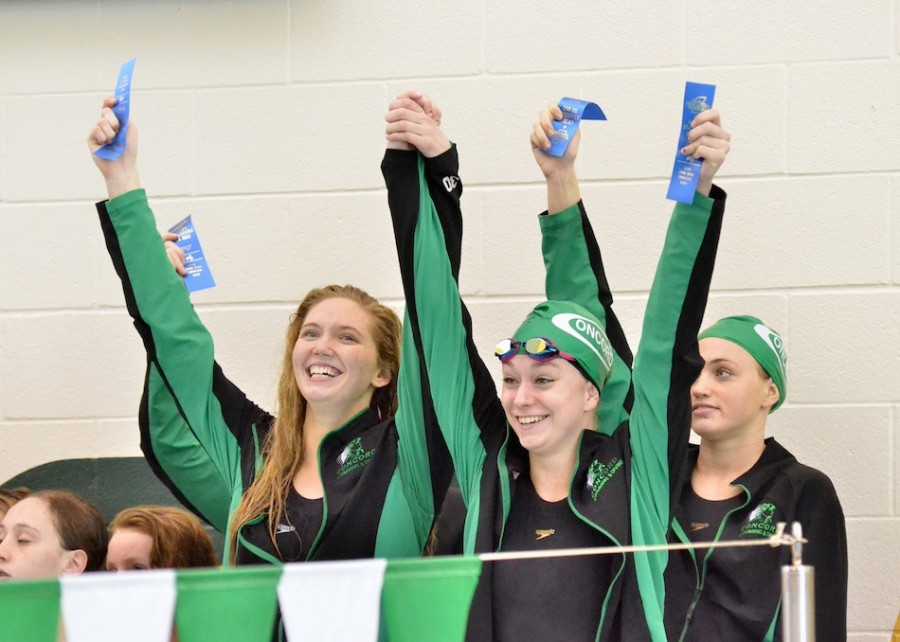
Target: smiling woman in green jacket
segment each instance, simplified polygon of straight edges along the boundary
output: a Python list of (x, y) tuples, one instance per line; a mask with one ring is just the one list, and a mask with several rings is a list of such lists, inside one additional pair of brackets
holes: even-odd
[[(225, 374), (215, 358), (212, 337), (196, 313), (180, 278), (172, 268), (137, 173), (138, 130), (130, 123), (124, 152), (116, 161), (92, 157), (105, 180), (109, 198), (97, 207), (110, 256), (122, 283), (127, 308), (147, 352), (147, 370), (139, 417), (143, 452), (156, 473), (184, 503), (227, 535), (226, 563), (242, 564), (421, 555), (453, 471), (439, 434), (420, 374), (420, 358), (395, 313), (357, 287), (331, 285), (309, 291), (287, 325), (278, 394), (278, 418), (253, 403)], [(114, 99), (107, 99), (87, 141), (92, 152), (111, 141), (119, 128)]]
[[(462, 227), (457, 149), (439, 129), (439, 111), (423, 95), (410, 91), (390, 104), (386, 119), (387, 149), (382, 165), (387, 187), (411, 327), (421, 347), (439, 422), (452, 455), (467, 514), (463, 546), (466, 553), (535, 551), (592, 546), (664, 543), (671, 515), (669, 467), (683, 458), (690, 415), (690, 385), (701, 369), (696, 337), (705, 307), (724, 208), (724, 193), (717, 191), (675, 208), (651, 292), (633, 373), (615, 366), (619, 328), (608, 299), (582, 302), (558, 292), (557, 269), (548, 265), (548, 301), (538, 304), (519, 326), (496, 344), (504, 379), (499, 398), (493, 380), (474, 347), (471, 319), (458, 290)], [(619, 555), (582, 558), (500, 561), (483, 569), (470, 616), (469, 638), (477, 640), (665, 639), (662, 617), (664, 555)], [(547, 183), (552, 215), (541, 217), (541, 225), (568, 265), (579, 265), (582, 297), (601, 291), (599, 267), (590, 261), (585, 235), (593, 235), (580, 201), (573, 167), (578, 141), (574, 140)], [(630, 404), (630, 421), (604, 427), (603, 408), (608, 407), (610, 420), (625, 417), (624, 404)], [(634, 387), (633, 404), (625, 397), (631, 380)], [(717, 147), (719, 163), (728, 150)], [(545, 137), (532, 145), (543, 148)]]

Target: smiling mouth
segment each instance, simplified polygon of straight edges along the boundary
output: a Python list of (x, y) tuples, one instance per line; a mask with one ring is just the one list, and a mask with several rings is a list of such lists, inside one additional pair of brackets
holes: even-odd
[(0, 579), (4, 579), (11, 578), (11, 576), (7, 573), (4, 571), (0, 570)]
[(517, 417), (517, 420), (520, 425), (527, 426), (533, 425), (538, 423), (542, 421), (547, 418), (547, 415), (542, 415), (540, 416), (529, 416)]
[(325, 365), (317, 364), (309, 367), (307, 371), (308, 376), (313, 379), (328, 379), (336, 377), (342, 373), (335, 368)]

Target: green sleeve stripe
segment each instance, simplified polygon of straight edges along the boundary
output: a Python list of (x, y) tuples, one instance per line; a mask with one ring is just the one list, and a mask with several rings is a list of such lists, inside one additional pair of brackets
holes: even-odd
[(635, 399), (631, 417), (630, 434), (632, 449), (634, 454), (633, 477), (638, 483), (647, 484), (650, 492), (647, 497), (655, 508), (660, 534), (664, 534), (668, 526), (669, 512), (668, 419), (670, 388), (672, 378), (674, 351), (682, 312), (694, 269), (694, 265), (704, 239), (711, 210), (710, 206), (690, 206), (679, 204), (675, 209), (667, 234), (665, 243), (647, 305), (639, 348), (636, 356), (633, 376)]
[(213, 357), (213, 340), (194, 311), (182, 282), (171, 266), (166, 255), (143, 191), (137, 190), (114, 199), (107, 204), (110, 220), (116, 232), (138, 315), (149, 329), (149, 337), (144, 337), (148, 354), (159, 367), (160, 380), (168, 386), (180, 410), (209, 460), (230, 487), (239, 482), (240, 458), (238, 445), (222, 418), (222, 410), (218, 400), (212, 393)]
[(410, 511), (414, 505), (407, 500), (405, 482), (401, 480), (399, 471), (395, 470), (388, 488), (376, 538), (374, 556), (379, 557), (392, 558), (416, 556), (421, 555), (430, 533), (433, 516), (424, 521), (421, 516), (413, 515)]
[[(586, 238), (582, 220), (582, 213), (577, 203), (557, 214), (538, 217), (542, 233), (542, 246), (546, 275), (545, 287), (547, 299), (572, 301), (592, 312), (607, 329), (607, 310), (601, 302), (603, 293), (611, 298), (610, 292), (601, 293), (593, 263), (588, 249), (589, 245), (596, 247), (596, 238)], [(609, 435), (629, 417), (624, 405), (631, 387), (631, 370), (618, 351), (614, 350), (612, 373), (601, 392), (601, 403), (597, 411), (600, 432)]]
[(160, 380), (156, 365), (150, 364), (148, 375), (148, 387), (146, 399), (147, 422), (152, 428), (152, 436), (142, 435), (142, 439), (147, 441), (155, 459), (155, 464), (160, 467), (170, 482), (174, 484), (180, 495), (212, 525), (220, 532), (226, 531), (230, 503), (233, 490), (219, 473), (207, 463), (207, 458), (195, 435), (185, 423), (166, 387)]
[(414, 239), (415, 244), (413, 266), (415, 288), (424, 359), (428, 369), (431, 392), (439, 422), (454, 461), (455, 470), (464, 501), (471, 512), (473, 499), (479, 495), (482, 468), (486, 454), (480, 439), (480, 430), (474, 417), (472, 404), (475, 394), (474, 380), (468, 359), (467, 340), (458, 288), (447, 257), (442, 227), (429, 193), (421, 157), (419, 163), (419, 212)]
[[(634, 402), (630, 422), (630, 436), (632, 452), (631, 517), (632, 538), (634, 545), (665, 544), (670, 515), (670, 475), (668, 458), (669, 422), (669, 404), (677, 335), (695, 265), (709, 222), (712, 201), (694, 206), (676, 205), (649, 297), (633, 374)], [(664, 574), (668, 559), (666, 551), (635, 554), (635, 565), (646, 618), (653, 640), (666, 641), (663, 619), (665, 593)], [(699, 327), (692, 332), (694, 341)]]
[(412, 333), (409, 316), (404, 314), (400, 371), (398, 377), (398, 410), (395, 419), (399, 436), (398, 445), (399, 471), (410, 509), (417, 512), (413, 517), (416, 536), (421, 543), (420, 550), (424, 548), (434, 519), (435, 509), (430, 470), (430, 461), (423, 402), (424, 396), (419, 359)]

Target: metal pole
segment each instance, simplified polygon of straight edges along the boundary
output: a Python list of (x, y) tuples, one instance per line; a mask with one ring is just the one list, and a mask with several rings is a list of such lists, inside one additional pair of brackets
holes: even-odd
[(802, 565), (802, 527), (797, 521), (792, 524), (792, 535), (796, 541), (792, 544), (792, 565), (781, 567), (782, 599), (781, 615), (782, 619), (782, 635), (784, 642), (815, 642), (815, 600), (814, 567)]

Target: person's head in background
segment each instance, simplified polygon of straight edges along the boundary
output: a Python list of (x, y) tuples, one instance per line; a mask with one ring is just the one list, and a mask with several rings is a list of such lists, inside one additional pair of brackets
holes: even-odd
[(198, 518), (183, 509), (164, 506), (139, 506), (126, 509), (117, 514), (109, 526), (110, 538), (105, 568), (111, 571), (139, 570), (162, 568), (212, 567), (218, 564), (212, 541)]
[(32, 493), (28, 488), (22, 487), (13, 489), (0, 489), (0, 520), (2, 520), (9, 508)]
[(67, 491), (46, 490), (32, 493), (11, 506), (0, 523), (0, 579), (40, 579), (100, 570), (104, 567), (108, 538), (103, 516), (94, 506), (75, 494)]

